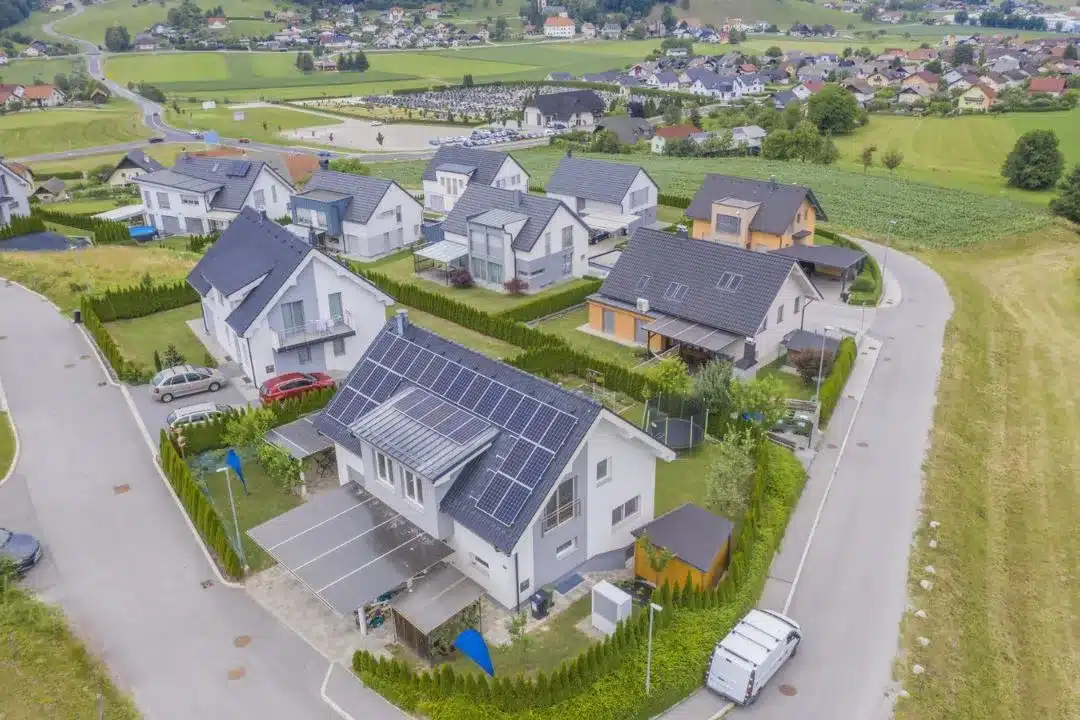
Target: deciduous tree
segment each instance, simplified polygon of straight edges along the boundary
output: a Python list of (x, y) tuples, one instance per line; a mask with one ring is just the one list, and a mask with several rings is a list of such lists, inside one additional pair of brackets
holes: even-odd
[(1041, 190), (1053, 187), (1060, 178), (1064, 168), (1064, 157), (1060, 150), (1057, 135), (1051, 130), (1032, 130), (1022, 135), (1008, 156), (1002, 169), (1002, 173), (1010, 186), (1031, 190)]
[(1080, 223), (1080, 165), (1076, 165), (1071, 172), (1061, 183), (1059, 195), (1051, 201), (1050, 208), (1053, 213), (1076, 223)]
[(659, 388), (663, 392), (680, 395), (686, 395), (691, 390), (691, 382), (686, 365), (680, 357), (670, 356), (661, 360), (647, 369), (647, 374)]
[(903, 154), (899, 149), (891, 148), (882, 155), (882, 163), (888, 170), (893, 171), (899, 167), (902, 163), (904, 158)]
[(808, 101), (808, 119), (817, 127), (820, 132), (827, 134), (842, 134), (851, 132), (856, 128), (858, 113), (858, 103), (853, 94), (837, 85), (825, 85), (821, 91), (811, 96)]
[(708, 471), (705, 502), (708, 509), (731, 518), (738, 518), (744, 516), (749, 503), (749, 493), (754, 471), (754, 450), (756, 442), (749, 430), (740, 431), (732, 429), (725, 436), (714, 448), (712, 453), (713, 459)]

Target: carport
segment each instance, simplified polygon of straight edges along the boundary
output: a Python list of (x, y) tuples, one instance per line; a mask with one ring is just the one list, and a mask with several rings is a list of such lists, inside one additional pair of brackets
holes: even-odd
[(593, 234), (606, 234), (613, 235), (626, 233), (631, 225), (641, 219), (638, 215), (630, 214), (587, 213), (580, 216), (583, 221)]
[[(292, 422), (269, 430), (264, 437), (267, 442), (280, 448), (289, 454), (293, 459), (302, 461), (312, 456), (316, 471), (320, 476), (330, 470), (334, 463), (333, 442), (326, 436), (318, 432), (313, 423), (313, 416), (304, 416)], [(302, 469), (300, 475), (302, 487), (306, 486), (304, 472)]]
[(855, 277), (861, 270), (867, 253), (844, 247), (829, 245), (793, 245), (788, 247), (770, 251), (774, 254), (785, 256), (797, 260), (809, 276), (815, 272), (846, 281)]

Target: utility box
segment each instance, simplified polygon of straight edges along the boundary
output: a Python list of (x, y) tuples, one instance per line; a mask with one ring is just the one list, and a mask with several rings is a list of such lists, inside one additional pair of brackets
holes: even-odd
[(608, 635), (614, 633), (620, 623), (629, 618), (632, 612), (632, 596), (609, 582), (603, 581), (594, 586), (592, 590), (592, 626), (598, 630)]

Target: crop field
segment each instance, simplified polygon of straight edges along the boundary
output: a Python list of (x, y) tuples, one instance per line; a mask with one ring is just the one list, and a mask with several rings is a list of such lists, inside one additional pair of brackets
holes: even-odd
[[(810, 186), (828, 214), (830, 226), (873, 238), (885, 237), (887, 220), (897, 220), (891, 239), (902, 245), (927, 248), (957, 247), (1031, 231), (1049, 225), (1051, 217), (1037, 206), (964, 190), (943, 188), (898, 177), (868, 175), (848, 168), (763, 160), (754, 158), (691, 159), (656, 156), (651, 154), (626, 154), (616, 156), (588, 155), (600, 159), (637, 164), (646, 169), (663, 193), (693, 197), (706, 173), (716, 173), (764, 179), (775, 177), (779, 182)], [(513, 151), (513, 156), (531, 173), (533, 184), (545, 184), (565, 152), (550, 148)], [(372, 164), (372, 175), (394, 179), (408, 187), (419, 187), (425, 161), (408, 161)]]
[[(836, 139), (843, 165), (862, 171), (858, 156), (864, 146), (876, 145), (881, 153), (893, 147), (904, 153), (904, 162), (896, 173), (911, 179), (992, 194), (1004, 192), (1011, 197), (1045, 204), (1054, 194), (1050, 192), (1038, 193), (1007, 188), (999, 170), (1019, 135), (1034, 129), (1052, 129), (1057, 133), (1068, 167), (1080, 161), (1080, 109), (1066, 112), (1042, 113), (1013, 113), (951, 118), (919, 118), (879, 115), (872, 116), (869, 125), (852, 136)], [(875, 172), (884, 177), (889, 172), (878, 165)]]
[[(43, 83), (52, 83), (55, 76), (60, 73), (70, 74), (74, 68), (74, 63), (71, 59), (61, 58), (50, 58), (46, 59), (25, 59), (15, 60), (0, 69), (0, 77), (5, 84), (21, 84), (26, 85), (35, 84), (39, 81)], [(85, 67), (84, 61), (78, 60), (79, 64)]]
[(141, 124), (133, 105), (125, 103), (109, 109), (63, 109), (27, 110), (8, 114), (0, 118), (0, 146), (5, 154), (21, 157), (53, 152), (127, 142), (146, 138), (149, 133)]
[[(106, 28), (115, 25), (127, 26), (132, 37), (157, 22), (165, 22), (169, 9), (180, 5), (180, 0), (157, 0), (153, 2), (142, 2), (135, 6), (127, 0), (108, 0), (100, 4), (88, 5), (85, 11), (74, 19), (66, 19), (56, 23), (55, 27), (58, 31), (102, 45)], [(270, 0), (215, 0), (214, 5), (221, 5), (228, 18), (262, 18), (264, 10), (275, 10), (275, 3)]]
[(178, 103), (181, 112), (179, 116), (171, 105), (167, 110), (167, 121), (175, 127), (214, 130), (233, 138), (246, 137), (256, 141), (280, 144), (285, 144), (286, 140), (280, 136), (280, 132), (305, 127), (341, 124), (341, 119), (277, 107), (256, 107), (243, 109), (244, 119), (239, 121), (234, 120), (234, 110), (220, 106), (212, 110), (203, 110), (201, 106)]
[[(741, 18), (745, 21), (762, 21), (776, 24), (785, 31), (792, 23), (799, 22), (809, 25), (822, 24), (832, 24), (841, 31), (851, 24), (860, 29), (868, 26), (859, 15), (821, 7), (815, 4), (798, 0), (692, 0), (688, 10), (683, 10), (678, 3), (673, 7), (677, 17), (695, 18), (701, 22), (720, 26), (730, 18)], [(659, 19), (659, 11), (654, 7), (654, 13)]]

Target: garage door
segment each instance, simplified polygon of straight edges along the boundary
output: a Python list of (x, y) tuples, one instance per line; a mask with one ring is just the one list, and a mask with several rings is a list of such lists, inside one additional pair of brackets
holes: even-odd
[(177, 216), (166, 215), (162, 214), (161, 217), (163, 227), (163, 231), (167, 234), (178, 234), (183, 232), (183, 229)]
[(318, 495), (307, 503), (249, 531), (249, 536), (338, 614), (345, 616), (435, 565), (452, 554), (452, 550), (444, 543), (425, 533), (397, 512), (357, 485), (350, 483), (340, 488)]

